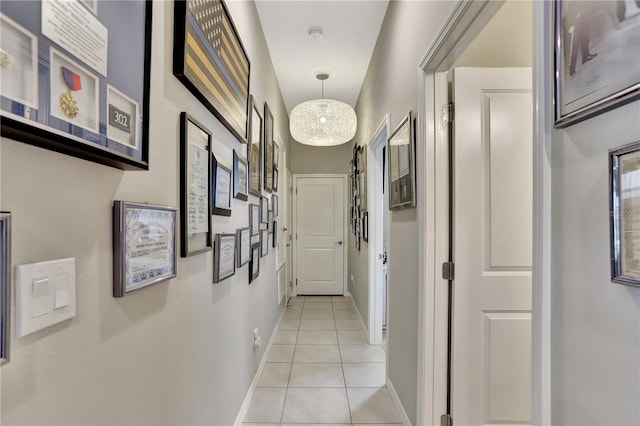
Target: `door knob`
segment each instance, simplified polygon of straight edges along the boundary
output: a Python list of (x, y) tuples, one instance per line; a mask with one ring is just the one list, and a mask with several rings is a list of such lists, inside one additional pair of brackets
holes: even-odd
[(284, 232), (285, 232), (289, 229), (287, 227), (283, 227), (282, 230)]
[(343, 243), (343, 241), (338, 241), (337, 243), (338, 245), (342, 245)]
[(286, 247), (290, 247), (291, 245), (292, 244), (288, 243), (287, 242)]

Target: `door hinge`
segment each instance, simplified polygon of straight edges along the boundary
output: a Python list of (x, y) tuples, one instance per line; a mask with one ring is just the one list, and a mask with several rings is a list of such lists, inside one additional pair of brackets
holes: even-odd
[(452, 103), (450, 103), (442, 105), (441, 114), (441, 118), (443, 123), (447, 123), (455, 121), (454, 120), (454, 108)]
[(441, 415), (441, 420), (440, 422), (441, 426), (453, 426), (452, 417), (448, 414), (445, 414)]
[(454, 280), (454, 272), (455, 266), (453, 262), (444, 262), (442, 265), (442, 278), (446, 280)]
[(296, 232), (296, 240), (298, 240), (298, 235)]
[(296, 281), (296, 287), (298, 284), (298, 279), (294, 280)]

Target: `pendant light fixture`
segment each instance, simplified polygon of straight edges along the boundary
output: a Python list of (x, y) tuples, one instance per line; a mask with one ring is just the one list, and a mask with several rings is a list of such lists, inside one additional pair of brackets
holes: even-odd
[(334, 146), (349, 142), (355, 135), (357, 127), (357, 119), (354, 109), (349, 105), (340, 101), (324, 98), (324, 81), (330, 77), (327, 72), (319, 72), (315, 77), (322, 82), (322, 98), (303, 102), (293, 108), (290, 115), (290, 132), (293, 138), (300, 143), (315, 146)]

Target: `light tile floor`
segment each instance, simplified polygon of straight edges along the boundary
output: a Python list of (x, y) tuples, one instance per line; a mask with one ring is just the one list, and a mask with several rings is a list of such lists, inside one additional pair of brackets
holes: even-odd
[(285, 426), (318, 424), (327, 425), (357, 425), (374, 424), (378, 426), (402, 424), (385, 383), (385, 364), (386, 354), (381, 346), (368, 345), (358, 315), (349, 297), (307, 296), (292, 298), (284, 313), (266, 363), (245, 418), (245, 425), (281, 425)]

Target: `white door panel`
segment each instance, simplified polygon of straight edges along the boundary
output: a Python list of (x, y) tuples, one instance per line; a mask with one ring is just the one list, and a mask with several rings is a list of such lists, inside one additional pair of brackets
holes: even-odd
[(296, 241), (297, 289), (297, 294), (343, 294), (344, 280), (344, 177), (297, 177), (296, 212), (296, 229), (297, 237)]
[(454, 70), (453, 88), (455, 113), (454, 130), (454, 214), (453, 218), (455, 275), (453, 309), (452, 383), (452, 416), (455, 424), (473, 425), (502, 424), (525, 424), (530, 422), (531, 354), (532, 177), (532, 121), (531, 70), (519, 68), (460, 68)]

